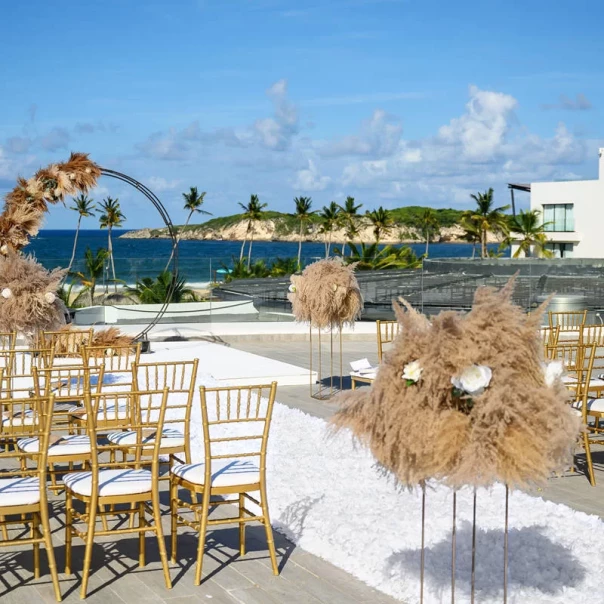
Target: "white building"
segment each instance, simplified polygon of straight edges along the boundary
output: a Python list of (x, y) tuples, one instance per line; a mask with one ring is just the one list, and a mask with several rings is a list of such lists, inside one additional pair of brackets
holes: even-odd
[[(517, 189), (530, 191), (530, 209), (541, 211), (541, 217), (546, 226), (546, 233), (548, 241), (547, 248), (553, 251), (555, 257), (592, 258), (604, 258), (604, 147), (599, 152), (599, 178), (595, 180), (549, 182), (532, 183), (528, 186), (524, 185), (510, 185), (511, 190)], [(513, 244), (512, 256), (518, 246)]]

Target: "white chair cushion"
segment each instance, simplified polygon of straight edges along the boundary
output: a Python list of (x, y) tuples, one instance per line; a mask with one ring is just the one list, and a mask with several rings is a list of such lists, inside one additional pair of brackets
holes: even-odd
[(15, 477), (17, 478), (0, 479), (0, 508), (7, 506), (30, 505), (39, 503), (40, 497), (39, 481), (37, 477)]
[[(212, 461), (212, 472), (211, 481), (213, 487), (227, 487), (237, 485), (254, 484), (260, 482), (260, 471), (258, 465), (253, 461), (237, 459), (221, 459)], [(175, 466), (170, 470), (174, 475), (196, 484), (203, 485), (205, 480), (205, 462), (191, 464), (184, 464)]]
[[(53, 456), (89, 454), (91, 450), (89, 437), (84, 435), (67, 435), (59, 441), (49, 446), (48, 455)], [(19, 440), (17, 445), (20, 450), (26, 453), (38, 453), (39, 449), (39, 438), (25, 438)]]
[(38, 425), (38, 420), (34, 411), (32, 410), (28, 410), (24, 412), (20, 412), (12, 416), (10, 412), (2, 412), (2, 422), (3, 426), (11, 426), (16, 427)]
[[(126, 405), (121, 405), (109, 404), (103, 409), (99, 409), (97, 415), (97, 419), (103, 421), (110, 421), (128, 418), (128, 409)], [(70, 412), (82, 411), (82, 407), (73, 406), (70, 410)], [(87, 420), (87, 414), (78, 415), (82, 420)]]
[[(185, 442), (185, 438), (183, 433), (176, 429), (167, 428), (162, 431), (161, 447), (165, 448), (184, 447)], [(113, 444), (124, 446), (136, 445), (137, 441), (137, 433), (134, 431), (125, 431), (121, 432), (115, 432), (107, 434), (107, 439)], [(151, 447), (155, 445), (155, 435), (150, 434), (142, 439)]]
[[(597, 412), (604, 412), (604, 399), (600, 398), (601, 399), (588, 399), (587, 406), (587, 410), (589, 414), (590, 411)], [(582, 410), (582, 400), (579, 400), (572, 403), (571, 406), (575, 409)]]
[[(99, 472), (99, 497), (136, 494), (148, 492), (152, 490), (152, 475), (150, 471), (146, 470), (124, 469), (101, 469)], [(65, 475), (63, 479), (64, 484), (72, 491), (77, 494), (84, 496), (90, 496), (92, 492), (92, 472), (79, 472)]]

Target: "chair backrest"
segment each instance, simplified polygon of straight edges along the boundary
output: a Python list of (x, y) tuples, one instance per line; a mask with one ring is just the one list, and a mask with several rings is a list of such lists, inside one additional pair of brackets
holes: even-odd
[[(92, 418), (98, 432), (104, 432), (111, 431), (122, 428), (128, 429), (137, 422), (136, 409), (133, 405), (134, 401), (131, 390), (112, 391), (108, 392), (103, 390), (99, 393), (94, 393), (85, 392), (81, 402), (89, 394), (93, 397), (94, 407), (96, 413)], [(82, 408), (71, 412), (72, 423), (77, 420), (86, 427), (90, 422), (90, 415), (84, 404)]]
[(549, 323), (550, 327), (560, 326), (560, 331), (579, 331), (585, 324), (587, 316), (587, 310), (581, 311), (561, 311), (557, 312), (549, 311)]
[(549, 351), (559, 343), (559, 337), (560, 329), (558, 325), (552, 327), (545, 327), (541, 329), (541, 333), (544, 347), (545, 358), (549, 358), (548, 355)]
[[(96, 367), (103, 366), (107, 377), (111, 374), (121, 374), (119, 382), (114, 385), (119, 388), (127, 386), (132, 386), (132, 366), (139, 363), (141, 351), (141, 344), (137, 343), (132, 345), (120, 346), (84, 346), (82, 353), (84, 365), (91, 367)], [(128, 380), (124, 381), (125, 376), (128, 376)], [(107, 385), (112, 386), (110, 380)]]
[(132, 365), (132, 379), (133, 389), (140, 392), (161, 390), (168, 388), (168, 396), (165, 426), (183, 431), (185, 439), (185, 459), (188, 464), (191, 460), (190, 451), (190, 419), (195, 390), (199, 359), (195, 359), (191, 361), (179, 361), (160, 363), (145, 363)]
[[(206, 484), (211, 484), (211, 474), (212, 460), (246, 458), (259, 458), (260, 476), (263, 482), (265, 474), (267, 442), (276, 392), (277, 381), (267, 385), (249, 386), (216, 387), (212, 388), (200, 387), (200, 396), (203, 432)], [(245, 425), (245, 433), (237, 431), (236, 435), (225, 436), (224, 427), (236, 424)]]
[(564, 352), (560, 358), (564, 362), (565, 358), (575, 365), (567, 372), (572, 379), (567, 381), (566, 386), (572, 393), (572, 400), (569, 402), (582, 401), (581, 407), (584, 424), (587, 424), (588, 401), (590, 393), (590, 385), (597, 347), (593, 342), (592, 344), (581, 344), (565, 345)]
[(24, 396), (29, 396), (33, 385), (33, 372), (34, 368), (41, 369), (46, 369), (53, 366), (54, 358), (54, 352), (52, 348), (32, 348), (28, 349), (18, 349), (10, 351), (0, 351), (0, 365), (5, 366), (4, 377), (4, 383), (2, 389), (2, 397), (13, 398)]
[(600, 324), (592, 324), (590, 325), (584, 325), (579, 334), (579, 343), (584, 344), (589, 344), (594, 343), (598, 346), (604, 346), (604, 325)]
[(9, 351), (14, 349), (16, 344), (16, 339), (17, 335), (16, 332), (0, 332), (0, 351)]
[[(117, 397), (121, 400), (128, 399), (128, 407), (133, 411), (132, 418), (127, 427), (137, 434), (136, 441), (128, 444), (128, 448), (134, 450), (133, 459), (117, 461), (110, 461), (116, 457), (113, 455), (100, 457), (105, 453), (123, 449), (119, 444), (102, 444), (98, 438), (99, 426), (94, 422), (86, 422), (86, 431), (91, 443), (91, 450), (90, 463), (92, 475), (92, 486), (93, 502), (98, 491), (99, 478), (98, 474), (101, 468), (121, 468), (128, 467), (139, 469), (144, 465), (150, 465), (153, 479), (153, 490), (158, 489), (159, 467), (159, 454), (168, 393), (167, 388), (160, 391), (141, 393), (135, 391), (115, 393), (86, 394), (84, 398), (84, 407), (88, 417), (98, 417), (107, 401), (107, 397)], [(141, 423), (140, 395), (158, 395), (151, 397), (155, 401), (159, 401), (156, 406), (156, 421), (154, 425), (155, 435), (151, 454), (149, 456), (148, 425)]]
[(394, 320), (386, 320), (388, 321), (377, 320), (376, 323), (378, 350), (378, 361), (381, 362), (383, 354), (384, 345), (393, 341), (398, 334), (400, 329), (400, 324)]
[[(0, 432), (0, 440), (5, 440), (6, 436), (12, 441), (19, 440), (23, 438), (38, 438), (39, 445), (37, 451), (25, 453), (17, 447), (0, 447), (0, 464), (2, 468), (2, 478), (19, 478), (38, 477), (38, 485), (30, 484), (24, 480), (21, 486), (23, 490), (40, 491), (40, 506), (47, 506), (46, 478), (48, 449), (54, 405), (53, 396), (48, 397), (33, 397), (26, 399), (3, 399), (2, 404), (3, 408)], [(2, 510), (4, 514), (16, 513), (9, 509)], [(13, 460), (9, 465), (8, 460)]]
[(56, 331), (44, 331), (41, 335), (41, 344), (48, 347), (53, 347), (55, 352), (55, 356), (59, 358), (81, 358), (83, 347), (91, 345), (93, 338), (94, 330), (91, 328), (87, 329), (68, 329)]
[(35, 396), (45, 396), (54, 395), (55, 403), (69, 402), (75, 399), (82, 400), (83, 395), (87, 392), (97, 393), (101, 392), (104, 374), (104, 367), (86, 367), (78, 365), (66, 365), (40, 369), (33, 367), (33, 391)]

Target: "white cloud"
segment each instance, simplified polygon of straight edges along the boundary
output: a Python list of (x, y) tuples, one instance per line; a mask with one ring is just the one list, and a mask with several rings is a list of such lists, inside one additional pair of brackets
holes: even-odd
[(174, 189), (180, 185), (182, 181), (179, 179), (168, 180), (162, 177), (151, 176), (147, 181), (151, 190), (157, 192), (163, 192)]
[(296, 174), (296, 178), (293, 184), (293, 189), (305, 192), (310, 191), (323, 191), (331, 182), (331, 178), (327, 176), (322, 176), (316, 166), (313, 160), (308, 159), (308, 169), (299, 170)]
[(386, 156), (396, 152), (403, 130), (399, 120), (380, 109), (376, 109), (370, 119), (364, 121), (361, 125), (360, 134), (348, 136), (326, 144), (320, 151), (321, 155), (328, 156), (357, 155), (363, 155)]

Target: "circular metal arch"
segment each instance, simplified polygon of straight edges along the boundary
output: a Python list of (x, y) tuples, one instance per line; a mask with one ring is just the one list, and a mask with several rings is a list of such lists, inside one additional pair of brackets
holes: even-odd
[[(156, 195), (144, 185), (135, 179), (123, 173), (109, 169), (101, 167), (101, 174), (105, 176), (111, 177), (126, 183), (132, 186), (144, 195), (153, 205), (159, 213), (166, 227), (172, 241), (172, 275), (175, 276), (178, 270), (178, 240), (176, 230), (166, 209)], [(161, 319), (167, 310), (177, 279), (173, 279), (163, 304), (153, 320), (137, 335), (135, 339), (140, 340), (146, 340), (150, 331)]]

